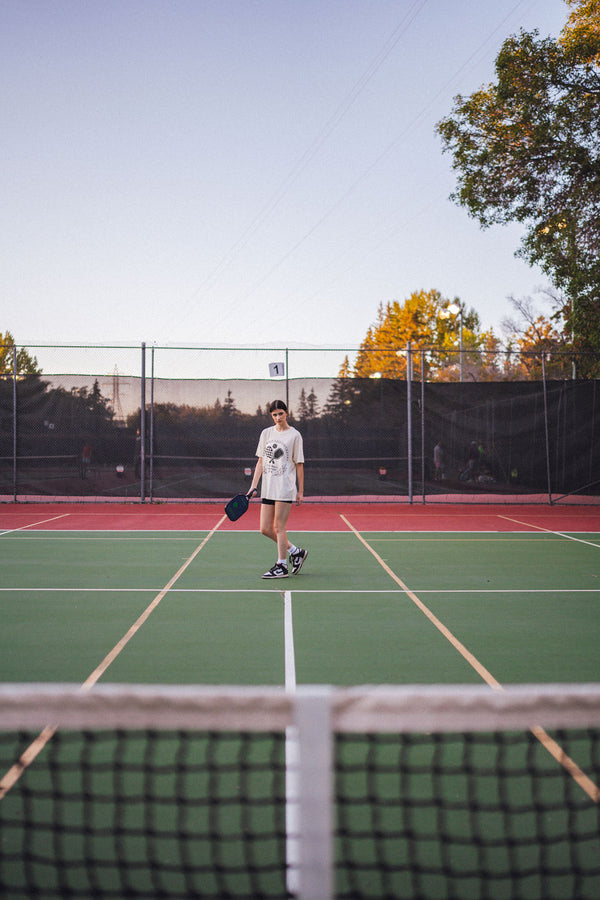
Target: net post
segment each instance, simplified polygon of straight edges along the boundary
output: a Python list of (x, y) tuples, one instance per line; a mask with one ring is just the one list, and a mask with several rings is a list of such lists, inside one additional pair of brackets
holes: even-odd
[(333, 826), (332, 737), (331, 706), (332, 690), (326, 686), (298, 687), (295, 697), (295, 723), (297, 731), (299, 755), (299, 801), (298, 805), (299, 853), (297, 883), (297, 900), (330, 900), (333, 896)]

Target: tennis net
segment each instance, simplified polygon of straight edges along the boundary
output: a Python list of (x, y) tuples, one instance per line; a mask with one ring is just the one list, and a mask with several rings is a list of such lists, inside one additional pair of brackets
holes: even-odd
[(0, 685), (0, 896), (12, 898), (102, 897), (237, 898), (445, 898), (599, 898), (600, 889), (600, 685), (529, 685), (494, 691), (487, 687), (396, 687), (350, 688), (300, 687), (293, 693), (275, 688), (240, 688), (98, 685), (87, 692), (71, 685)]

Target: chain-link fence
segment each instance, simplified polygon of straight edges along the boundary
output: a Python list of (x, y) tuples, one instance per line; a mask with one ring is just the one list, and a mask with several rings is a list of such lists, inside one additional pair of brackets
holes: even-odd
[(61, 346), (28, 346), (42, 374), (23, 374), (16, 349), (4, 347), (5, 371), (0, 376), (0, 494), (6, 501), (56, 497), (155, 500), (226, 498), (249, 485), (260, 430), (270, 424), (266, 409), (272, 399), (284, 399), (305, 441), (307, 498), (363, 497), (426, 502), (487, 497), (531, 499), (535, 495), (550, 502), (571, 495), (600, 496), (600, 462), (596, 449), (600, 435), (599, 381), (577, 379), (578, 361), (568, 355), (488, 353), (384, 348), (370, 351), (378, 369), (363, 377), (354, 377), (359, 350), (338, 348), (173, 348), (141, 345), (137, 347)]

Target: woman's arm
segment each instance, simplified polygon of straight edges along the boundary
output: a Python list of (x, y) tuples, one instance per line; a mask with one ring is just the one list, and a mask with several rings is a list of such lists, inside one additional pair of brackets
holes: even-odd
[(248, 493), (249, 495), (252, 491), (256, 491), (262, 475), (263, 467), (263, 458), (259, 457), (256, 464), (250, 488)]
[(296, 499), (296, 504), (301, 505), (303, 501), (304, 487), (304, 463), (296, 463), (296, 469), (298, 488)]

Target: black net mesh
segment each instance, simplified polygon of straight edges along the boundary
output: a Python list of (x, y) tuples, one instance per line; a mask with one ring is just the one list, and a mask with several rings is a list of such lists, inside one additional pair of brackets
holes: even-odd
[[(338, 735), (337, 809), (338, 813), (338, 898), (404, 898), (445, 897), (479, 900), (524, 897), (544, 898), (595, 897), (600, 886), (600, 810), (530, 732), (523, 733), (408, 735)], [(586, 771), (600, 775), (600, 732), (562, 732), (556, 736), (562, 748), (584, 762)]]
[[(235, 898), (286, 897), (285, 734), (279, 733), (117, 731), (59, 732), (0, 802), (0, 896), (13, 898), (104, 897)], [(594, 900), (600, 896), (600, 809), (529, 731), (456, 734), (338, 734), (335, 746), (335, 895), (340, 898), (456, 898), (477, 900), (524, 897), (551, 900), (567, 897)], [(558, 743), (598, 784), (600, 777), (600, 729), (556, 732)], [(2, 765), (7, 767), (35, 735), (19, 734), (2, 736)]]
[[(284, 736), (277, 734), (250, 734), (137, 731), (133, 732), (58, 732), (40, 756), (0, 803), (0, 895), (8, 898), (161, 897), (178, 898), (285, 897), (285, 825)], [(21, 734), (16, 738), (3, 737), (3, 762), (16, 744), (23, 750), (36, 735)]]

